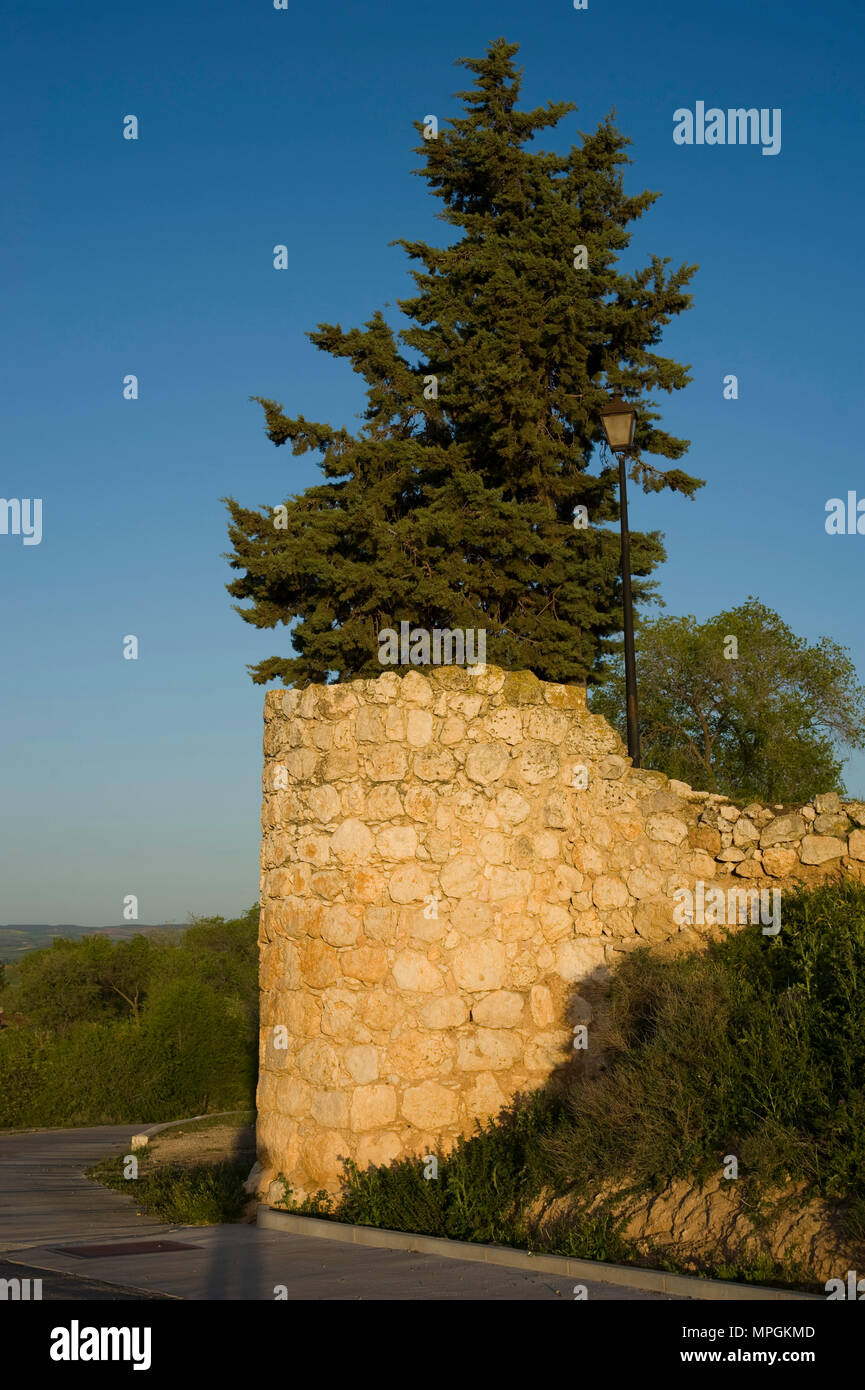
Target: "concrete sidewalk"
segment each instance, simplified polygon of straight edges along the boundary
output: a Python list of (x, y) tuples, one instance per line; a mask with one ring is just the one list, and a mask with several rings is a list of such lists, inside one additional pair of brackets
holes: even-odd
[[(169, 1297), (186, 1300), (393, 1301), (573, 1300), (574, 1279), (397, 1250), (372, 1249), (338, 1241), (265, 1230), (249, 1224), (209, 1227), (169, 1226), (137, 1213), (133, 1200), (84, 1178), (83, 1170), (109, 1154), (127, 1153), (130, 1137), (142, 1129), (138, 1125), (0, 1135), (0, 1277), (43, 1277), (43, 1300)], [(154, 1241), (159, 1238), (181, 1242), (193, 1249), (113, 1254), (107, 1251), (94, 1258), (60, 1252), (61, 1246)], [(587, 1285), (590, 1300), (671, 1301), (669, 1296), (597, 1282)]]
[[(407, 1252), (364, 1248), (351, 1244), (267, 1231), (247, 1225), (173, 1228), (170, 1236), (197, 1249), (156, 1254), (128, 1254), (82, 1259), (42, 1245), (17, 1252), (14, 1258), (40, 1273), (72, 1274), (148, 1295), (161, 1294), (187, 1300), (241, 1301), (286, 1299), (290, 1301), (356, 1301), (573, 1300), (575, 1280)], [(598, 1283), (587, 1287), (590, 1300), (670, 1300), (663, 1295)]]

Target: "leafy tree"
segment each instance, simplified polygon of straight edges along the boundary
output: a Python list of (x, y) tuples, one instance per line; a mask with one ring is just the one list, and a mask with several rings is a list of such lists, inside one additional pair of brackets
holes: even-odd
[(106, 960), (101, 975), (103, 987), (118, 996), (129, 1008), (135, 1021), (139, 1019), (140, 1009), (153, 973), (156, 950), (148, 939), (142, 933), (129, 940), (116, 943)]
[[(642, 762), (703, 790), (718, 791), (738, 799), (788, 803), (806, 800), (818, 791), (842, 790), (840, 748), (865, 746), (865, 689), (858, 684), (854, 665), (842, 647), (825, 636), (813, 645), (795, 635), (777, 614), (754, 598), (699, 625), (694, 617), (663, 617), (642, 623), (636, 639)], [(617, 657), (609, 683), (591, 693), (591, 707), (624, 732), (624, 670), (621, 656)]]
[(114, 1123), (160, 1119), (254, 1100), (257, 1057), (257, 906), (236, 920), (219, 917), (197, 920), (180, 939), (143, 935), (115, 943), (102, 936), (60, 941), (26, 955), (20, 963), (21, 983), (9, 987), (3, 1001), (11, 1012), (0, 1029), (0, 1126)]
[(36, 1025), (52, 1028), (64, 1028), (79, 1021), (106, 1018), (118, 1012), (117, 1001), (109, 998), (103, 980), (103, 973), (112, 951), (112, 943), (107, 937), (91, 936), (76, 940), (59, 938), (48, 947), (28, 953), (21, 959), (19, 984), (14, 992), (14, 1006)]
[[(272, 509), (249, 510), (228, 497), (232, 567), (245, 573), (227, 586), (245, 620), (258, 628), (291, 625), (295, 656), (272, 657), (250, 668), (254, 682), (301, 683), (380, 674), (377, 634), (405, 620), (425, 628), (486, 628), (488, 660), (561, 682), (594, 679), (621, 621), (619, 534), (602, 523), (619, 519), (615, 467), (605, 460), (597, 474), (587, 471), (603, 435), (598, 415), (611, 390), (641, 402), (633, 475), (648, 492), (668, 488), (690, 495), (703, 484), (676, 467), (661, 471), (646, 456), (680, 459), (688, 444), (664, 431), (651, 392), (681, 390), (689, 380), (686, 367), (655, 352), (664, 326), (691, 304), (684, 290), (696, 266), (667, 271), (669, 259), (653, 255), (646, 266), (627, 274), (618, 262), (630, 243), (630, 225), (652, 206), (658, 193), (624, 194), (622, 170), (629, 142), (608, 119), (564, 154), (526, 149), (537, 133), (555, 127), (575, 106), (564, 101), (526, 112), (516, 110), (522, 74), (512, 64), (518, 47), (499, 39), (480, 60), (460, 59), (476, 81), (461, 97), (465, 113), (415, 149), (426, 160), (421, 172), (456, 237), (443, 248), (420, 241), (398, 241), (414, 263), (415, 296), (397, 302), (410, 325), (397, 335), (378, 310), (361, 330), (322, 323), (309, 337), (318, 349), (349, 361), (366, 382), (367, 405), (359, 433), (286, 414), (275, 401), (259, 397), (269, 439), (299, 455), (318, 450), (325, 480)], [(648, 600), (656, 587), (648, 578), (665, 554), (658, 532), (631, 535), (635, 599)]]

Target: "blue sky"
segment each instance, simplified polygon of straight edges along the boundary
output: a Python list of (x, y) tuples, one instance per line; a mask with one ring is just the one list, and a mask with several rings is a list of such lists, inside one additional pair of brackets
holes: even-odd
[[(708, 481), (696, 498), (633, 495), (632, 526), (664, 531), (669, 559), (658, 575), (668, 611), (706, 617), (756, 594), (810, 640), (825, 634), (849, 647), (865, 680), (861, 590), (865, 537), (825, 534), (826, 499), (865, 489), (858, 410), (862, 396), (863, 22), (859, 4), (735, 0), (725, 6), (597, 0), (576, 12), (570, 0), (299, 5), (277, 12), (267, 0), (114, 5), (7, 0), (3, 24), (7, 75), (0, 99), (5, 150), (5, 444), (1, 494), (44, 499), (42, 544), (0, 534), (2, 783), (0, 821), (0, 922), (119, 922), (125, 895), (137, 894), (141, 922), (184, 921), (189, 912), (234, 914), (257, 898), (262, 696), (245, 665), (286, 649), (285, 631), (256, 633), (231, 610), (223, 494), (253, 506), (274, 504), (318, 479), (315, 462), (269, 444), (251, 393), (278, 398), (289, 412), (353, 426), (364, 401), (360, 378), (310, 345), (304, 334), (322, 320), (356, 325), (412, 289), (397, 236), (445, 239), (424, 181), (413, 176), (414, 119), (457, 114), (453, 91), (470, 83), (455, 58), (480, 55), (497, 35), (522, 45), (523, 107), (568, 98), (580, 107), (548, 141), (562, 149), (615, 107), (617, 124), (633, 141), (627, 187), (664, 193), (633, 237), (633, 264), (654, 252), (698, 265), (694, 308), (668, 329), (662, 349), (693, 366), (693, 384), (665, 406), (665, 425), (693, 442), (684, 467)], [(673, 110), (706, 105), (782, 108), (782, 151), (673, 144)], [(850, 791), (865, 795), (865, 758), (857, 754), (846, 772)], [(138, 142), (122, 139), (122, 118), (132, 112), (141, 122)], [(291, 269), (273, 270), (274, 244), (288, 245)], [(724, 374), (739, 376), (739, 400), (722, 399)], [(140, 399), (122, 400), (125, 374), (139, 376)], [(124, 635), (138, 635), (140, 659), (122, 659)]]

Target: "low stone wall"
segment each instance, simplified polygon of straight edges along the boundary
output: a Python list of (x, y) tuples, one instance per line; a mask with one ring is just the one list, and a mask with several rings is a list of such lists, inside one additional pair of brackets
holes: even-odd
[[(520, 1092), (539, 1086), (573, 1051), (574, 1029), (591, 1025), (593, 1004), (615, 962), (641, 941), (694, 945), (716, 928), (702, 905), (710, 890), (782, 888), (819, 881), (839, 868), (865, 881), (865, 804), (820, 795), (804, 808), (737, 806), (651, 771), (632, 769), (614, 729), (587, 710), (584, 690), (541, 682), (527, 672), (447, 668), (266, 695), (261, 922), (261, 1031), (258, 1138), (262, 1193), (281, 1197), (277, 1174), (286, 1176), (296, 1196), (336, 1185), (344, 1157), (365, 1166), (444, 1147)], [(681, 904), (676, 891), (701, 884), (696, 912)]]

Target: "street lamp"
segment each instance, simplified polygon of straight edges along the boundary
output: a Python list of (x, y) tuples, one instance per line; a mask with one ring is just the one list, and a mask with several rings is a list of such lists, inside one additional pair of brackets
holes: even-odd
[(640, 767), (640, 748), (632, 602), (625, 460), (627, 454), (632, 450), (636, 423), (636, 409), (616, 395), (601, 412), (601, 418), (609, 448), (618, 455), (620, 494), (622, 581), (628, 752), (634, 767)]

